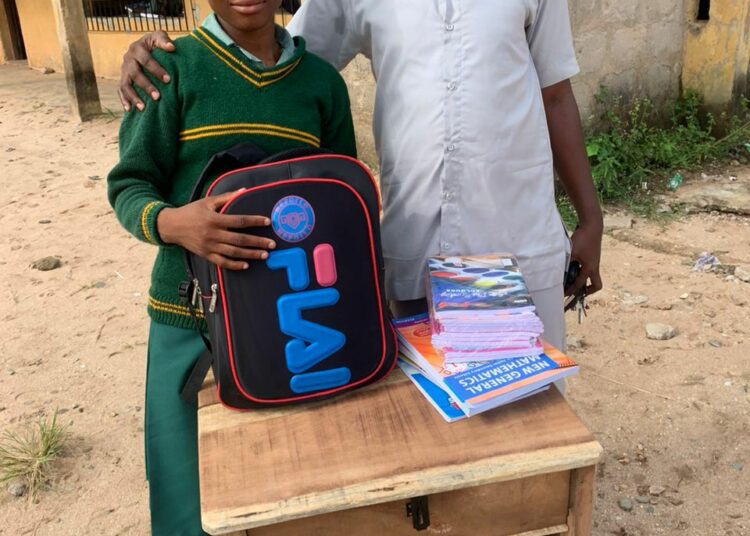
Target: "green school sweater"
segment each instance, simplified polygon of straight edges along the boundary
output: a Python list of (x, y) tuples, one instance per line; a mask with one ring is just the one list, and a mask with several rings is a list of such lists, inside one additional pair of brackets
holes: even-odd
[(166, 244), (160, 239), (156, 226), (157, 215), (166, 207), (177, 207), (185, 204), (198, 177), (211, 156), (244, 141), (252, 142), (271, 154), (299, 147), (319, 147), (350, 156), (357, 156), (348, 93), (342, 78), (330, 64), (305, 50), (304, 39), (295, 37), (295, 53), (288, 61), (270, 68), (258, 68), (236, 48), (228, 48), (209, 32), (199, 27), (191, 35), (175, 40), (176, 52), (155, 51), (154, 57), (170, 74), (172, 81), (168, 85), (153, 79), (161, 94), (159, 102), (149, 102), (143, 112), (133, 111), (126, 113), (120, 129), (120, 160), (108, 176), (108, 197), (121, 224), (137, 238), (159, 247), (152, 273), (148, 311), (154, 321), (178, 327), (193, 328), (193, 319), (178, 293), (179, 284), (187, 278), (180, 247)]

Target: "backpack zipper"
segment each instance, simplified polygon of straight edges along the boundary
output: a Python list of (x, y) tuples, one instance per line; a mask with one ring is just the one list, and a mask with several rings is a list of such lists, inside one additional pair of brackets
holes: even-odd
[(217, 299), (217, 294), (218, 286), (215, 282), (211, 286), (211, 296), (209, 304), (209, 313), (214, 313), (215, 311)]

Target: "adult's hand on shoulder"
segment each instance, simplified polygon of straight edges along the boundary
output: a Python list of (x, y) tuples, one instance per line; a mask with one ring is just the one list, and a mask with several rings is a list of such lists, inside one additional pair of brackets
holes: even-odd
[(170, 83), (170, 76), (158, 62), (150, 55), (154, 49), (158, 48), (167, 52), (173, 52), (175, 47), (169, 35), (162, 29), (145, 35), (131, 44), (123, 57), (120, 81), (118, 92), (123, 107), (127, 112), (134, 106), (141, 111), (145, 108), (145, 104), (138, 95), (133, 86), (137, 86), (144, 91), (154, 100), (158, 100), (160, 95), (158, 90), (144, 73), (144, 69), (166, 83)]

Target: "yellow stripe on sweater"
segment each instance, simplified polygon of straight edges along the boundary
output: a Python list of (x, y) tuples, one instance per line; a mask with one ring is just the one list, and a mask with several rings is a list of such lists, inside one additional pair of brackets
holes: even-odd
[(153, 244), (157, 244), (157, 243), (152, 236), (148, 228), (148, 218), (150, 214), (156, 206), (162, 203), (159, 201), (152, 201), (145, 205), (141, 213), (141, 228), (144, 238), (149, 242)]
[[(263, 88), (281, 80), (290, 74), (294, 68), (298, 65), (301, 60), (301, 58), (287, 68), (289, 69), (282, 75), (275, 79), (266, 81), (259, 82), (249, 76), (244, 72), (233, 65), (222, 56), (208, 44), (193, 34), (189, 34), (205, 47), (210, 52), (237, 74), (253, 85), (258, 88)], [(229, 56), (235, 60), (239, 61), (230, 54)], [(251, 72), (256, 76), (259, 75), (248, 69)], [(246, 67), (243, 64), (242, 67)]]
[[(153, 309), (158, 311), (176, 314), (184, 316), (192, 316), (189, 308), (157, 300), (153, 297), (149, 297), (149, 306)], [(199, 310), (195, 310), (196, 317), (203, 318), (204, 314)]]
[(281, 133), (285, 133), (294, 135), (308, 139), (310, 143), (319, 146), (320, 144), (320, 138), (303, 131), (291, 128), (271, 124), (259, 123), (235, 123), (231, 124), (221, 124), (204, 126), (185, 130), (179, 133), (180, 137), (190, 136), (196, 134), (212, 131), (248, 129), (271, 131), (278, 131)]
[(305, 138), (298, 136), (281, 132), (259, 129), (225, 129), (227, 130), (205, 132), (189, 136), (181, 136), (179, 141), (191, 141), (204, 138), (211, 137), (230, 135), (247, 134), (262, 135), (285, 138), (308, 144), (314, 147), (319, 147), (321, 143), (312, 142), (309, 138)]
[(295, 67), (296, 63), (276, 69), (271, 69), (258, 72), (244, 64), (241, 60), (230, 53), (221, 45), (211, 38), (211, 36), (201, 28), (196, 28), (196, 32), (207, 41), (207, 44), (211, 46), (215, 51), (237, 64), (243, 70), (252, 75), (261, 79), (278, 74), (281, 74)]

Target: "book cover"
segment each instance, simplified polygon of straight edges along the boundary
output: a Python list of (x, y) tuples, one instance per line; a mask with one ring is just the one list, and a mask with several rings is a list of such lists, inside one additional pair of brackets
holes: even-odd
[(437, 314), (453, 311), (474, 311), (533, 310), (533, 302), (515, 257), (509, 253), (480, 256), (437, 256), (428, 259), (428, 298), (431, 310)]
[(470, 416), (524, 396), (537, 389), (578, 372), (578, 366), (574, 361), (552, 346), (544, 344), (544, 354), (480, 362), (447, 363), (439, 351), (431, 345), (431, 327), (427, 314), (395, 320), (395, 322), (404, 354), (434, 383), (448, 392), (465, 413)]
[(398, 364), (401, 369), (430, 403), (441, 415), (448, 422), (453, 422), (467, 417), (455, 401), (451, 399), (448, 393), (432, 382), (418, 369), (406, 359), (399, 358)]

